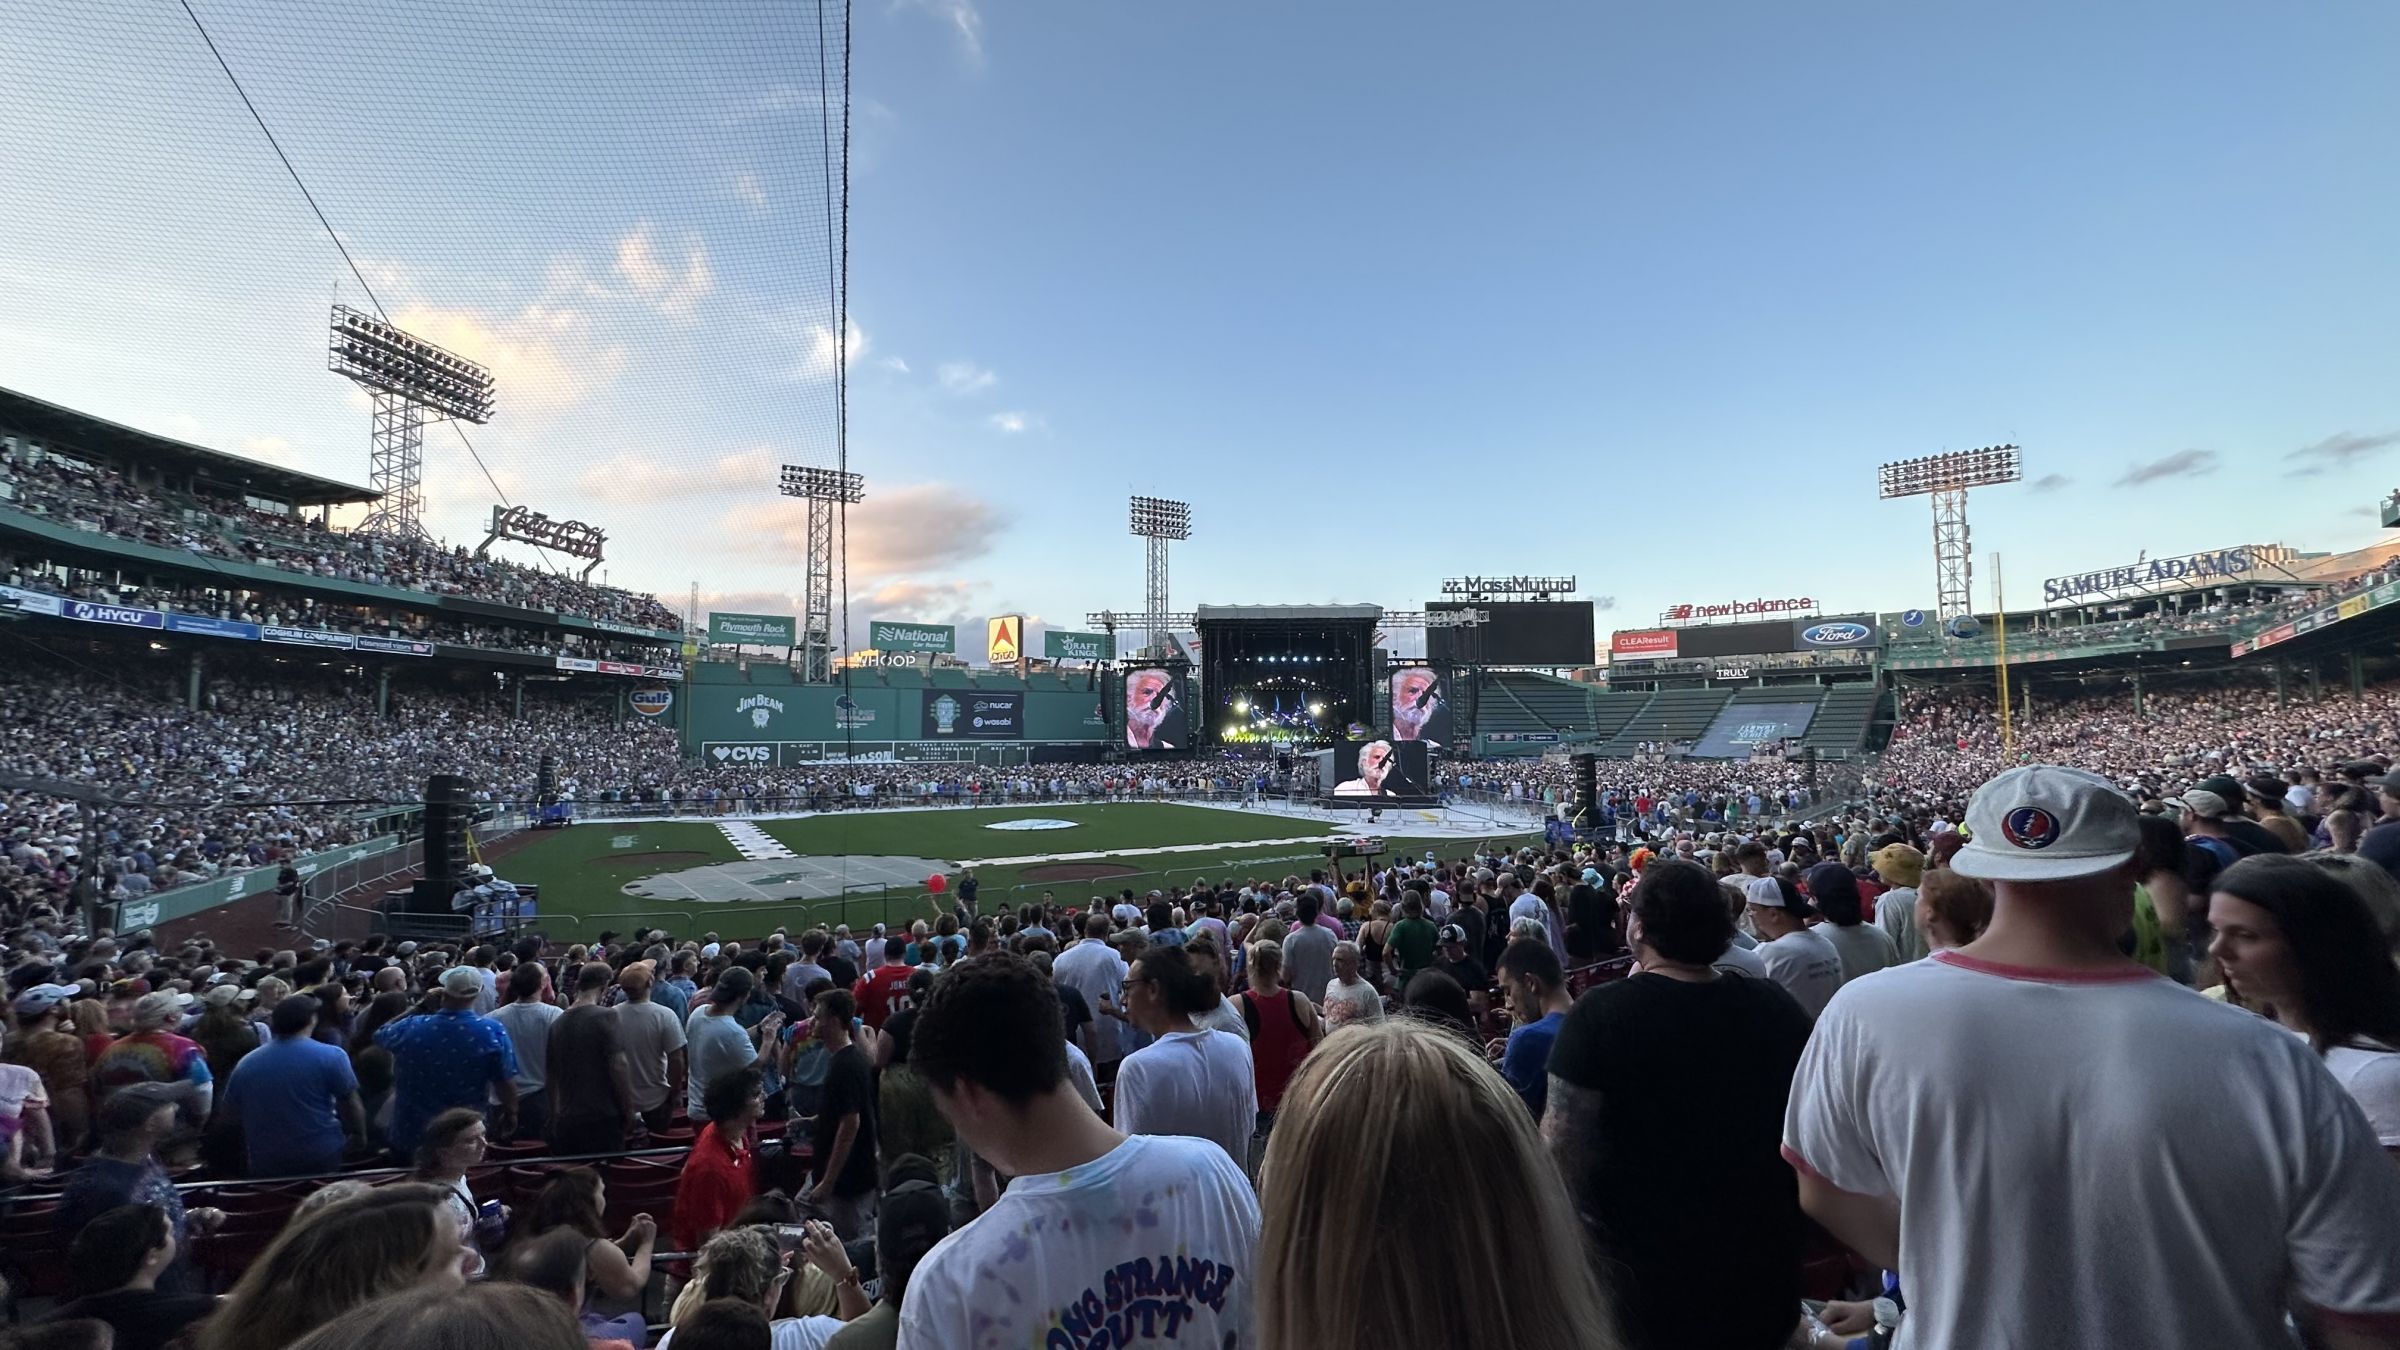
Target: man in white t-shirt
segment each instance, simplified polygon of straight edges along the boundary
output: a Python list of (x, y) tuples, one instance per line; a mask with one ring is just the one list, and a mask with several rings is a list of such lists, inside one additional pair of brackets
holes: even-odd
[(685, 1090), (687, 1074), (686, 1036), (683, 1023), (671, 1009), (653, 1001), (654, 968), (648, 960), (629, 964), (618, 976), (627, 1000), (616, 1008), (617, 1037), (625, 1058), (633, 1107), (651, 1131), (663, 1130), (670, 1125), (675, 1094)]
[(1806, 926), (1813, 911), (1794, 885), (1778, 876), (1762, 876), (1747, 882), (1745, 894), (1750, 923), (1761, 940), (1755, 951), (1768, 977), (1782, 984), (1812, 1017), (1819, 1015), (1843, 983), (1841, 953), (1830, 941)]
[(1181, 946), (1154, 944), (1133, 964), (1124, 984), (1132, 1023), (1156, 1039), (1124, 1059), (1115, 1088), (1115, 1125), (1126, 1134), (1181, 1135), (1216, 1141), (1237, 1164), (1245, 1164), (1257, 1117), (1251, 1048), (1244, 1039), (1224, 1031), (1198, 1027), (1193, 1020), (1222, 1002), (1212, 975), (1198, 968)]
[(2035, 764), (2003, 771), (1974, 795), (1956, 871), (1995, 883), (1994, 918), (1976, 942), (1850, 982), (1820, 1017), (1796, 1075), (1785, 1126), (1785, 1155), (1799, 1173), (1803, 1208), (1863, 1257), (1904, 1273), (1908, 1308), (1898, 1350), (2000, 1350), (2031, 1345), (2288, 1350), (2287, 1307), (2328, 1347), (2400, 1346), (2400, 1177), (2356, 1106), (2301, 1039), (2254, 1015), (2202, 998), (2120, 955), (2116, 940), (2131, 924), (2139, 833), (2134, 805), (2096, 774)]
[[(1329, 1028), (1380, 1021), (1385, 1015), (1381, 993), (1361, 975), (1362, 953), (1356, 942), (1344, 940), (1333, 947), (1332, 975), (1324, 987), (1323, 1008)], [(1444, 928), (1440, 938), (1445, 945), (1451, 942), (1450, 934), (1457, 934), (1457, 950), (1463, 956), (1463, 933), (1454, 928)], [(1293, 988), (1302, 987), (1295, 978)]]
[(1103, 1009), (1121, 1006), (1127, 964), (1109, 943), (1110, 918), (1095, 911), (1084, 916), (1084, 937), (1055, 956), (1052, 976), (1057, 984), (1078, 991), (1095, 1016), (1083, 1029), (1083, 1048), (1093, 1063), (1104, 1074), (1123, 1057), (1123, 1026), (1118, 1017)]
[(936, 981), (917, 1015), (909, 1061), (967, 1149), (1013, 1180), (991, 1209), (929, 1251), (910, 1275), (897, 1341), (900, 1350), (953, 1350), (972, 1346), (1135, 1345), (1222, 1350), (1251, 1343), (1259, 1209), (1247, 1178), (1219, 1144), (1195, 1138), (1121, 1134), (1097, 1118), (1068, 1082), (1056, 993), (1032, 964), (1013, 954), (993, 953), (959, 962)]

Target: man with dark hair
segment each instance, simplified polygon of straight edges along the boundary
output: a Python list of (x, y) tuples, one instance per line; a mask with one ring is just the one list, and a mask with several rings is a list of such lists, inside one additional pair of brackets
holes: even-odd
[(899, 1332), (899, 1315), (914, 1267), (950, 1232), (950, 1203), (941, 1189), (939, 1171), (925, 1156), (905, 1153), (891, 1160), (877, 1218), (875, 1240), (880, 1293), (875, 1307), (843, 1326), (826, 1343), (825, 1350), (894, 1350)]
[(755, 1159), (749, 1135), (765, 1111), (762, 1071), (754, 1064), (739, 1067), (711, 1081), (703, 1093), (703, 1104), (708, 1123), (697, 1137), (678, 1178), (673, 1217), (673, 1237), (681, 1249), (695, 1252), (710, 1234), (727, 1225), (755, 1195)]
[(892, 1012), (904, 1005), (904, 992), (913, 968), (907, 959), (906, 944), (894, 938), (880, 948), (882, 963), (862, 976), (852, 988), (855, 1004), (865, 1024), (881, 1031)]
[(667, 1128), (671, 1120), (673, 1104), (685, 1090), (688, 1062), (683, 1019), (655, 1001), (654, 964), (646, 960), (631, 963), (619, 974), (619, 983), (627, 998), (613, 1010), (636, 1110), (651, 1133)]
[(549, 987), (548, 970), (537, 961), (523, 963), (511, 970), (507, 987), (508, 1000), (489, 1015), (505, 1029), (516, 1055), (517, 1071), (513, 1079), (519, 1102), (518, 1123), (523, 1138), (546, 1139), (549, 1126), (549, 1101), (546, 1076), (550, 1032), (563, 1011), (543, 998)]
[[(901, 1316), (901, 1343), (909, 1346), (1038, 1345), (1060, 1328), (1079, 1340), (1217, 1346), (1241, 1344), (1251, 1328), (1259, 1206), (1244, 1172), (1217, 1144), (1191, 1138), (1123, 1135), (1100, 1120), (1070, 1084), (1057, 1000), (1047, 979), (1022, 957), (997, 952), (960, 962), (934, 984), (919, 1015), (910, 1057), (965, 1147), (1014, 1180), (981, 1219), (944, 1239), (915, 1267)], [(1151, 1273), (1148, 1293), (1103, 1302), (1096, 1291), (1113, 1289), (1143, 1262)], [(1025, 1257), (1038, 1234), (1038, 1260)]]
[(344, 1051), (314, 1040), (313, 1033), (322, 1005), (311, 995), (294, 993), (279, 1001), (269, 1016), (274, 1040), (238, 1060), (216, 1104), (219, 1120), (242, 1128), (247, 1177), (267, 1177), (332, 1172), (342, 1167), (346, 1137), (364, 1138), (364, 1117), (349, 1056)]
[(616, 1010), (601, 1002), (613, 981), (613, 971), (602, 961), (584, 963), (576, 973), (573, 1002), (550, 1031), (546, 1071), (552, 1116), (550, 1135), (554, 1151), (565, 1156), (621, 1152), (639, 1123), (631, 1078), (617, 1026)]
[(771, 1350), (775, 1343), (773, 1328), (766, 1315), (756, 1304), (737, 1298), (726, 1297), (708, 1300), (697, 1307), (671, 1332), (672, 1344), (682, 1350)]
[(411, 1159), (425, 1124), (444, 1110), (462, 1107), (483, 1110), (490, 1099), (498, 1099), (491, 1113), (491, 1132), (496, 1136), (512, 1134), (516, 1124), (515, 1054), (508, 1033), (495, 1021), (472, 1010), (484, 987), (477, 970), (460, 965), (443, 972), (439, 979), (442, 1001), (439, 1010), (399, 1018), (378, 1029), (374, 1042), (391, 1053), (394, 1079), (387, 1141), (392, 1152), (402, 1160)]
[(848, 991), (828, 988), (815, 997), (812, 1032), (828, 1053), (820, 1103), (811, 1134), (811, 1147), (822, 1174), (806, 1197), (824, 1210), (844, 1242), (865, 1236), (874, 1221), (878, 1124), (873, 1065), (851, 1036), (856, 1005)]
[(1112, 1077), (1125, 1051), (1124, 1025), (1115, 1010), (1121, 1002), (1128, 965), (1110, 945), (1111, 922), (1110, 915), (1094, 910), (1083, 918), (1084, 937), (1054, 958), (1052, 975), (1058, 986), (1078, 993), (1093, 1018), (1084, 1026), (1082, 1047), (1101, 1077)]
[(1154, 898), (1148, 904), (1145, 917), (1147, 932), (1151, 942), (1157, 944), (1180, 945), (1188, 935), (1173, 923), (1173, 905), (1164, 898)]
[(738, 1016), (757, 984), (749, 971), (736, 967), (723, 971), (710, 991), (708, 1002), (693, 1012), (686, 1024), (687, 1060), (687, 1112), (703, 1112), (708, 1088), (718, 1078), (761, 1063), (776, 1045), (775, 1035), (784, 1022), (781, 1011), (771, 1012), (754, 1026), (745, 1029)]
[(1572, 1000), (1565, 987), (1563, 968), (1547, 941), (1519, 937), (1511, 941), (1502, 955), (1497, 974), (1516, 1026), (1511, 1030), (1500, 1066), (1502, 1075), (1518, 1093), (1537, 1122), (1542, 1118), (1547, 1096), (1547, 1065), (1554, 1042)]
[(1238, 1165), (1245, 1165), (1258, 1111), (1250, 1046), (1238, 1035), (1197, 1027), (1194, 1017), (1212, 1011), (1223, 1002), (1213, 977), (1197, 968), (1183, 945), (1154, 944), (1133, 964), (1124, 984), (1131, 1021), (1155, 1040), (1123, 1060), (1115, 1090), (1115, 1124), (1127, 1134), (1178, 1135), (1217, 1142)]
[(218, 1300), (202, 1292), (163, 1292), (156, 1285), (179, 1252), (166, 1212), (155, 1204), (130, 1204), (109, 1210), (92, 1219), (74, 1239), (66, 1258), (82, 1297), (53, 1311), (46, 1323), (92, 1320), (107, 1324), (114, 1331), (117, 1350), (157, 1350), (177, 1338), (184, 1328), (214, 1312)]
[(1774, 982), (1725, 974), (1712, 966), (1734, 927), (1719, 882), (1702, 866), (1670, 859), (1651, 862), (1628, 899), (1628, 937), (1640, 973), (1593, 989), (1567, 1013), (1550, 1056), (1544, 1136), (1618, 1292), (1628, 1350), (1655, 1350), (1686, 1345), (1773, 1350), (1791, 1334), (1803, 1232), (1795, 1186), (1779, 1154), (1780, 1128), (1793, 1073), (1811, 1024), (1790, 993)]
[(1284, 967), (1288, 984), (1313, 999), (1320, 999), (1333, 974), (1333, 950), (1340, 938), (1317, 923), (1322, 903), (1317, 890), (1311, 888), (1302, 890), (1297, 898), (1298, 922), (1283, 940)]

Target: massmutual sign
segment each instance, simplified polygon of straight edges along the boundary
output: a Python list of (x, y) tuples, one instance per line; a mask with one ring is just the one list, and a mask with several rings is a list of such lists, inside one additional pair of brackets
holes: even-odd
[(2240, 546), (2180, 557), (2141, 561), (2131, 565), (2044, 580), (2044, 604), (2056, 604), (2096, 597), (2111, 597), (2193, 587), (2245, 576), (2270, 561), (2261, 550), (2251, 546)]

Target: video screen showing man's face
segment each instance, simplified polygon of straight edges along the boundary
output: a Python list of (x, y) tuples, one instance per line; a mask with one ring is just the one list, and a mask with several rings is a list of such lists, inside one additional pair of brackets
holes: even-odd
[(1140, 750), (1173, 748), (1182, 724), (1181, 708), (1175, 695), (1173, 675), (1163, 668), (1142, 668), (1129, 673), (1126, 680), (1126, 741), (1129, 748)]
[(1364, 743), (1358, 750), (1355, 776), (1337, 784), (1333, 793), (1338, 796), (1374, 796), (1391, 795), (1386, 783), (1394, 766), (1395, 750), (1391, 741), (1379, 739)]
[(1439, 691), (1439, 676), (1428, 667), (1408, 667), (1392, 672), (1390, 686), (1393, 739), (1400, 741), (1438, 741), (1446, 738), (1447, 706)]

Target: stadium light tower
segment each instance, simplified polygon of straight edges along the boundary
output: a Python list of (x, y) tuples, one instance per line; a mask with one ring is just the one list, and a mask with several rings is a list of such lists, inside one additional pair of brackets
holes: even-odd
[(1190, 505), (1186, 502), (1136, 495), (1130, 499), (1130, 533), (1147, 541), (1144, 623), (1149, 645), (1163, 649), (1170, 611), (1168, 544), (1190, 538)]
[(832, 680), (832, 562), (835, 506), (863, 501), (863, 478), (855, 472), (809, 466), (783, 465), (779, 490), (784, 495), (808, 500), (807, 565), (802, 641), (804, 682), (821, 683)]
[(1968, 488), (2021, 481), (2022, 476), (2019, 446), (2001, 445), (1886, 463), (1879, 467), (1880, 498), (1887, 499), (1926, 494), (1933, 502), (1938, 617), (1945, 623), (1972, 610), (1970, 538), (1965, 509)]
[(374, 508), (357, 530), (419, 540), (428, 537), (422, 522), (422, 435), (426, 423), (454, 419), (481, 424), (490, 421), (495, 382), (489, 369), (390, 326), (375, 315), (336, 303), (330, 320), (329, 369), (365, 389), (372, 401), (370, 484), (381, 495)]

